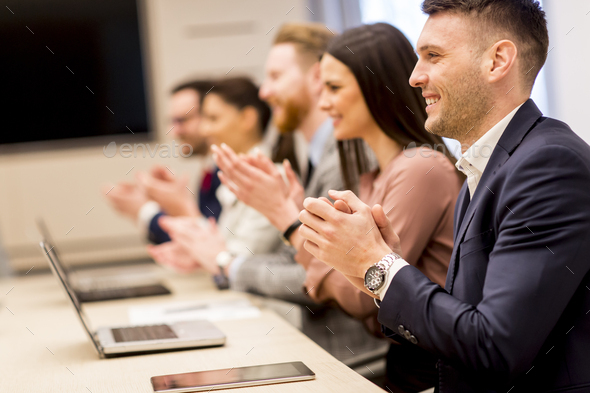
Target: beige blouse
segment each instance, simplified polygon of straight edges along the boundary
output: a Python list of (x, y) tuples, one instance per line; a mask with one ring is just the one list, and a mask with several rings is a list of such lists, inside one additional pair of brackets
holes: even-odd
[[(415, 266), (434, 282), (444, 287), (447, 271), (453, 247), (453, 219), (455, 204), (462, 182), (455, 167), (443, 154), (424, 147), (405, 150), (393, 159), (389, 163), (381, 172), (375, 171), (362, 176), (359, 191), (359, 198), (368, 205), (381, 204), (392, 223), (395, 232), (399, 235), (404, 259), (410, 264)], [(313, 257), (303, 249), (296, 255), (296, 260), (306, 267), (305, 290), (314, 301), (320, 303), (336, 303), (339, 307), (352, 316), (365, 321), (366, 326), (378, 335), (380, 328), (376, 320), (378, 310), (371, 297), (355, 287), (339, 272)]]

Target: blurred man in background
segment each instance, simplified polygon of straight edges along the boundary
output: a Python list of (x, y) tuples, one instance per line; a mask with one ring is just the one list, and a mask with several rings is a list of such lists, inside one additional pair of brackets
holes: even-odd
[(218, 218), (221, 211), (221, 206), (215, 194), (220, 183), (212, 161), (206, 158), (209, 148), (207, 140), (200, 132), (201, 115), (200, 111), (203, 98), (214, 85), (210, 81), (200, 80), (180, 85), (173, 89), (170, 101), (170, 110), (171, 127), (169, 133), (192, 147), (192, 156), (205, 160), (201, 184), (197, 198), (188, 186), (189, 175), (176, 176), (163, 166), (155, 165), (149, 173), (138, 173), (138, 184), (121, 182), (107, 194), (107, 198), (118, 212), (138, 223), (151, 242), (159, 244), (170, 240), (168, 235), (159, 227), (158, 218), (165, 214), (176, 216), (200, 216)]

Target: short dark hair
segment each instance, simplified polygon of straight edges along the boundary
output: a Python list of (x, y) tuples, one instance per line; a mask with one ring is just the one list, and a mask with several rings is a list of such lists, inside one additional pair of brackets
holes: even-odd
[(212, 84), (213, 87), (209, 93), (218, 95), (227, 103), (241, 110), (249, 106), (253, 107), (256, 111), (258, 115), (258, 125), (260, 129), (261, 135), (265, 134), (271, 115), (271, 110), (266, 103), (258, 97), (259, 89), (249, 77), (233, 77), (231, 78), (226, 78), (215, 81)]
[(176, 86), (172, 89), (171, 94), (175, 94), (181, 91), (186, 90), (191, 90), (195, 91), (198, 95), (199, 102), (200, 106), (206, 93), (210, 90), (213, 85), (212, 81), (206, 80), (195, 80), (193, 81), (187, 82), (180, 84)]
[(549, 43), (546, 16), (537, 0), (425, 0), (422, 4), (422, 11), (430, 16), (440, 12), (449, 12), (467, 15), (477, 19), (477, 23), (481, 29), (479, 36), (495, 39), (511, 39), (517, 46), (522, 64), (522, 69), (525, 74), (525, 81), (531, 88), (534, 83), (535, 79), (546, 60)]

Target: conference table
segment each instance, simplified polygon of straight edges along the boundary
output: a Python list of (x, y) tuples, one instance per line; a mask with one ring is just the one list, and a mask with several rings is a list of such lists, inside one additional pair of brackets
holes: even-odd
[[(0, 280), (0, 392), (78, 392), (83, 393), (152, 392), (150, 377), (161, 375), (294, 361), (303, 361), (316, 375), (316, 380), (242, 388), (229, 391), (242, 392), (382, 392), (384, 391), (334, 358), (276, 313), (262, 306), (259, 316), (240, 320), (220, 320), (213, 323), (228, 336), (226, 346), (105, 359), (100, 359), (64, 293), (53, 276), (48, 272), (33, 274)], [(119, 300), (84, 304), (84, 310), (94, 330), (100, 326), (118, 326), (127, 324), (129, 307), (161, 304), (172, 302), (248, 299), (255, 305), (262, 304), (255, 296), (231, 291), (219, 291), (204, 274), (181, 275), (161, 269), (164, 281), (173, 291), (172, 295)]]

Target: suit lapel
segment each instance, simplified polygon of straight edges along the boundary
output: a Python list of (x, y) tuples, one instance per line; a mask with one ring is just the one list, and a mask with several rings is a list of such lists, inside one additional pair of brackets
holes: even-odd
[(458, 203), (455, 216), (454, 231), (454, 242), (457, 238), (457, 234), (460, 228), (468, 206), (470, 202), (470, 196), (467, 181), (465, 181), (461, 190), (458, 197)]
[[(454, 246), (446, 281), (445, 288), (451, 294), (453, 285), (459, 262), (458, 258), (460, 246), (464, 239), (465, 234), (477, 209), (485, 193), (495, 192), (487, 187), (495, 175), (495, 170), (504, 164), (516, 148), (522, 141), (526, 135), (533, 127), (536, 122), (542, 115), (533, 101), (529, 99), (517, 112), (512, 120), (509, 124), (495, 147), (478, 184), (472, 200), (465, 210), (464, 205), (464, 201), (456, 213), (459, 215), (456, 223), (454, 241)], [(465, 183), (462, 191), (467, 193), (467, 197), (470, 195)], [(467, 198), (463, 195), (464, 200)]]
[[(470, 196), (467, 181), (465, 181), (459, 194), (457, 201), (457, 205), (455, 210), (454, 233), (454, 245), (458, 244), (457, 241), (457, 233), (458, 233), (468, 206), (470, 202)], [(455, 269), (456, 265), (455, 260), (455, 255), (459, 247), (454, 247), (448, 269), (447, 277), (446, 278), (445, 287), (449, 293), (452, 286), (452, 281), (455, 275)]]

